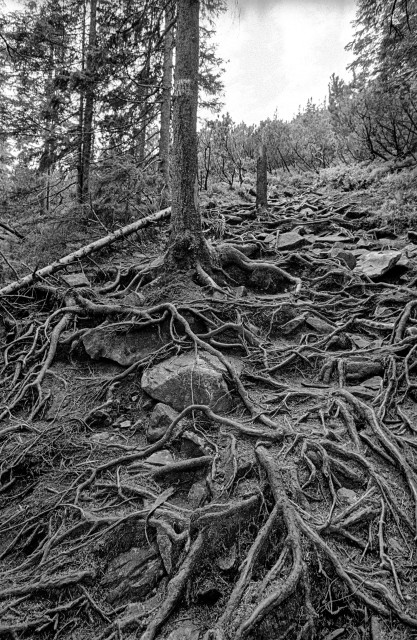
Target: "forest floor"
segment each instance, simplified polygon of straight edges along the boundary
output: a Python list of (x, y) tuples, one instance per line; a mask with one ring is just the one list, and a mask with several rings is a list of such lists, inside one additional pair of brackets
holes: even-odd
[[(378, 185), (355, 184), (344, 176), (335, 185), (300, 182), (272, 189), (268, 209), (257, 213), (254, 203), (231, 193), (201, 200), (207, 238), (222, 256), (241, 249), (240, 260), (224, 261), (214, 286), (191, 273), (152, 279), (169, 235), (165, 222), (17, 292), (0, 297), (1, 372), (0, 563), (0, 637), (75, 640), (128, 638), (184, 640), (287, 639), (410, 640), (417, 637), (417, 234), (414, 229), (415, 188), (397, 188), (404, 178), (393, 177)], [(30, 250), (30, 237), (4, 254), (11, 271)], [(192, 367), (175, 380), (174, 376), (185, 362)], [(151, 386), (163, 368), (164, 384)]]

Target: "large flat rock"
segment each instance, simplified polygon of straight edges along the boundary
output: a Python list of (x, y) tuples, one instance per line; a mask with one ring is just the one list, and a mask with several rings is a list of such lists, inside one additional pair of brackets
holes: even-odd
[(127, 330), (121, 331), (112, 326), (92, 328), (82, 338), (82, 342), (87, 353), (94, 361), (102, 358), (111, 360), (123, 366), (129, 366), (160, 348), (170, 341), (169, 333), (163, 328), (161, 330), (149, 328), (145, 328), (142, 330)]
[(179, 411), (192, 404), (203, 404), (208, 405), (214, 410), (220, 412), (229, 411), (232, 407), (232, 401), (224, 377), (227, 371), (218, 358), (207, 353), (198, 353), (190, 352), (169, 359), (160, 363), (144, 372), (141, 382), (142, 389), (153, 398), (170, 406)]
[[(278, 235), (278, 242), (275, 247), (279, 250), (288, 250), (293, 249), (299, 247), (305, 243), (304, 237), (294, 231), (283, 233)], [(273, 243), (275, 243), (275, 239), (274, 237)]]
[(381, 252), (371, 251), (365, 253), (359, 256), (357, 261), (357, 265), (354, 270), (356, 273), (360, 273), (372, 278), (377, 278), (382, 276), (387, 273), (390, 269), (398, 263), (402, 256), (402, 251), (390, 250)]

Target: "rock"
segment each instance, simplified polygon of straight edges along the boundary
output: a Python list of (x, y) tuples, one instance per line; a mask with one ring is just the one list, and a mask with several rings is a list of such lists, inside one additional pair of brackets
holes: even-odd
[(144, 298), (145, 299), (143, 295), (133, 291), (123, 297), (120, 301), (121, 304), (126, 305), (131, 307), (135, 307), (142, 306), (144, 302)]
[(147, 437), (150, 442), (155, 442), (165, 435), (167, 430), (173, 421), (179, 414), (169, 406), (159, 402), (154, 408), (150, 417), (150, 426), (147, 433)]
[(357, 243), (357, 248), (366, 248), (370, 246), (372, 244), (370, 240), (366, 238), (361, 238)]
[(224, 377), (227, 371), (223, 364), (213, 355), (205, 353), (200, 353), (196, 356), (193, 351), (179, 356), (175, 356), (145, 371), (142, 377), (141, 384), (143, 390), (156, 400), (163, 401), (179, 411), (192, 404), (208, 404), (213, 410), (225, 412), (232, 409), (232, 401)]
[(169, 450), (161, 450), (152, 454), (147, 459), (146, 457), (146, 462), (149, 463), (160, 466), (164, 466), (165, 465), (174, 463), (174, 458)]
[(170, 634), (166, 640), (198, 640), (200, 637), (200, 629), (193, 622), (189, 621), (184, 621), (174, 630)]
[(352, 239), (348, 237), (341, 234), (329, 234), (331, 235), (321, 236), (317, 237), (316, 240), (318, 242), (335, 243), (339, 243), (348, 242)]
[(274, 244), (276, 240), (276, 235), (274, 234), (267, 234), (264, 239), (263, 241), (266, 243), (270, 244)]
[(343, 506), (350, 506), (350, 505), (355, 503), (358, 499), (357, 495), (354, 491), (343, 487), (337, 490), (337, 497), (340, 502)]
[(417, 234), (415, 231), (409, 230), (407, 234), (408, 239), (413, 243), (417, 244)]
[(163, 427), (168, 428), (174, 420), (178, 417), (179, 413), (166, 404), (159, 402), (154, 407), (150, 417), (150, 425), (153, 427)]
[[(288, 232), (280, 234), (278, 238), (278, 242), (276, 246), (278, 250), (288, 250), (296, 248), (304, 244), (305, 242), (304, 237), (298, 233), (293, 231), (292, 232)], [(276, 243), (276, 236), (274, 236), (273, 242)]]
[(403, 251), (402, 254), (400, 258), (396, 264), (397, 267), (409, 268), (410, 265), (410, 261), (406, 254)]
[(373, 376), (373, 377), (366, 380), (362, 383), (364, 387), (374, 390), (379, 391), (380, 388), (383, 381), (383, 378), (380, 376)]
[(83, 272), (78, 272), (76, 273), (72, 273), (61, 275), (61, 279), (70, 287), (76, 288), (77, 287), (90, 287), (90, 283), (88, 279)]
[(371, 251), (359, 257), (356, 268), (353, 270), (357, 273), (361, 273), (371, 278), (377, 278), (382, 276), (388, 272), (402, 257), (402, 253), (400, 251), (392, 250), (380, 252)]
[(330, 252), (330, 256), (342, 261), (347, 265), (349, 269), (353, 270), (356, 266), (357, 260), (355, 256), (352, 252), (348, 251), (338, 248), (334, 247)]
[(236, 562), (237, 554), (237, 549), (236, 544), (232, 544), (232, 546), (223, 553), (217, 558), (216, 562), (219, 568), (224, 571), (229, 571), (233, 567)]
[(350, 338), (353, 344), (359, 349), (365, 349), (369, 347), (371, 343), (371, 341), (362, 337), (362, 336), (350, 334)]
[(390, 548), (391, 548), (397, 553), (402, 555), (405, 551), (404, 547), (397, 539), (393, 537), (389, 537), (387, 541)]
[(182, 434), (181, 443), (181, 454), (188, 458), (195, 458), (210, 454), (208, 450), (206, 450), (205, 443), (204, 439), (191, 431), (186, 431)]
[(155, 549), (151, 548), (142, 549), (132, 548), (127, 552), (121, 554), (109, 563), (107, 570), (101, 581), (101, 585), (108, 590), (106, 600), (112, 604), (123, 601), (125, 599), (143, 599), (158, 583), (164, 573), (163, 565), (158, 553)]
[(308, 326), (316, 331), (320, 334), (324, 334), (324, 335), (332, 333), (334, 329), (334, 327), (319, 317), (314, 315), (310, 315), (306, 318), (305, 322)]
[(391, 635), (387, 630), (382, 620), (375, 615), (371, 615), (371, 640), (388, 640), (389, 635)]
[(403, 247), (403, 253), (409, 258), (413, 258), (417, 257), (417, 247), (415, 244), (411, 243)]
[(98, 432), (93, 434), (90, 436), (90, 440), (97, 442), (107, 442), (112, 441), (115, 439), (113, 434), (110, 434), (110, 433), (106, 431), (101, 431), (103, 432)]
[(120, 331), (120, 326), (117, 330), (112, 325), (90, 329), (81, 339), (87, 353), (94, 361), (103, 358), (109, 359), (123, 366), (129, 366), (135, 362), (145, 357), (169, 342), (170, 338), (169, 333), (165, 328), (159, 327), (159, 329), (145, 328), (140, 331), (131, 330)]
[(203, 505), (205, 501), (208, 496), (208, 491), (205, 479), (193, 484), (188, 494), (188, 500), (192, 508), (197, 508)]
[(132, 422), (129, 420), (125, 420), (115, 425), (118, 426), (116, 427), (123, 429), (127, 429), (131, 427), (132, 426)]
[(383, 374), (383, 366), (380, 362), (362, 359), (356, 359), (350, 358), (346, 364), (346, 377), (348, 381), (362, 381)]
[(232, 289), (237, 298), (245, 297), (248, 295), (248, 291), (246, 287), (243, 285)]

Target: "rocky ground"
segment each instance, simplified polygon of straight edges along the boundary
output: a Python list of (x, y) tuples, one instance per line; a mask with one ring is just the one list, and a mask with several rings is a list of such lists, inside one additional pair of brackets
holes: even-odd
[(168, 233), (166, 222), (155, 230), (58, 273), (32, 287), (1, 298), (2, 371), (0, 527), (0, 637), (7, 638), (225, 640), (241, 639), (412, 639), (417, 633), (416, 535), (417, 531), (417, 233), (372, 216), (372, 195), (299, 187), (272, 197), (267, 211), (257, 213), (252, 202), (204, 202), (205, 232), (221, 257), (214, 283), (188, 272), (171, 280), (154, 275)]

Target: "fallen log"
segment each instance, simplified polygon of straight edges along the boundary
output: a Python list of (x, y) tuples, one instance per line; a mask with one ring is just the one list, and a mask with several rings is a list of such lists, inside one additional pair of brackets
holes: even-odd
[(34, 283), (38, 280), (52, 274), (76, 261), (117, 241), (128, 236), (137, 231), (147, 227), (156, 222), (169, 217), (171, 213), (171, 207), (168, 208), (141, 219), (89, 244), (84, 246), (72, 253), (67, 255), (52, 263), (18, 280), (11, 283), (0, 289), (0, 296), (11, 294), (21, 289)]

